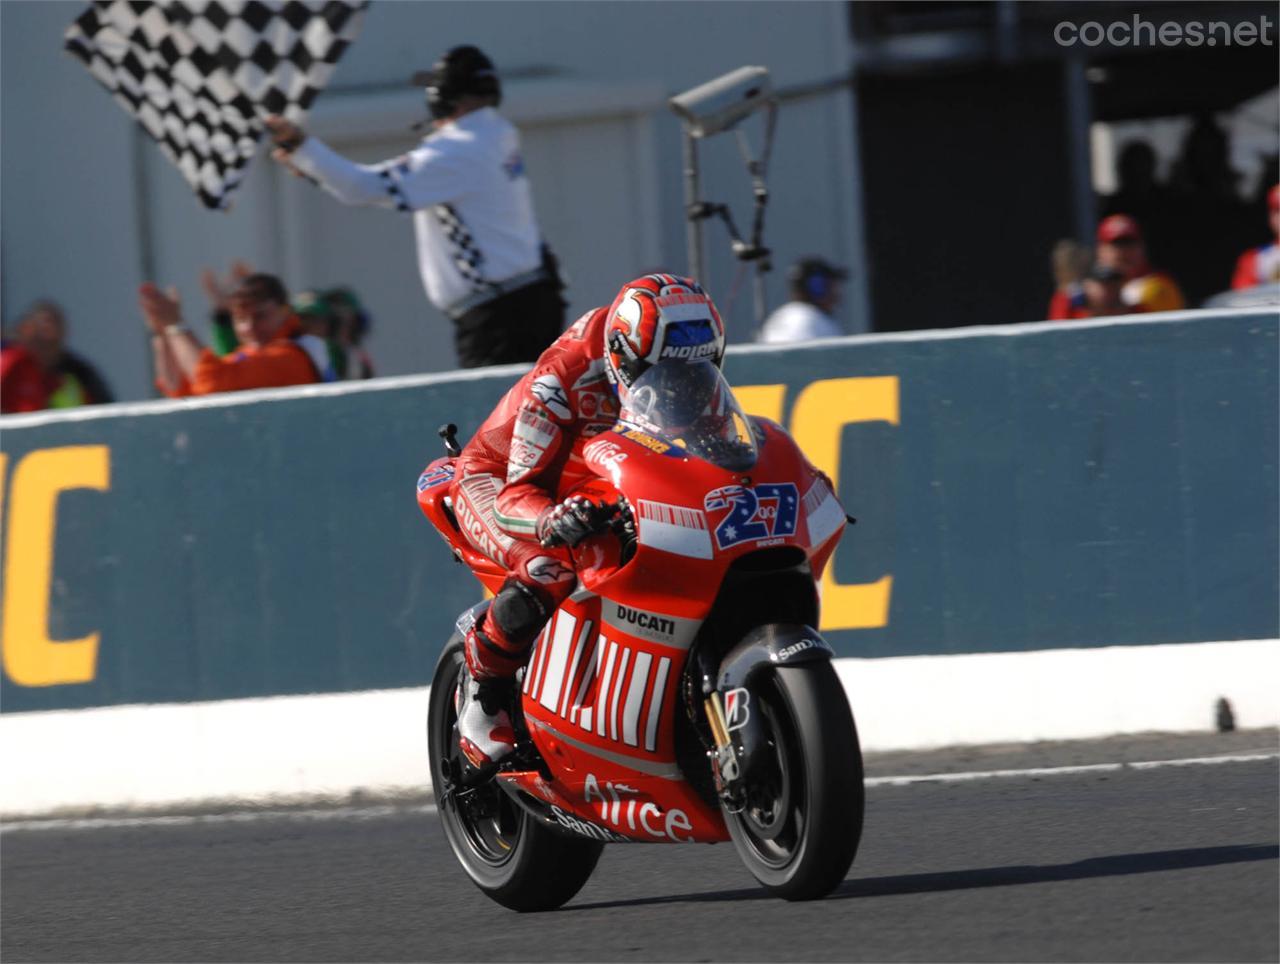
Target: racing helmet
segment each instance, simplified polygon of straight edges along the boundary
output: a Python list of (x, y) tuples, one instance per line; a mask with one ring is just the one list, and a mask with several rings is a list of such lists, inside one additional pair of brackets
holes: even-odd
[(604, 333), (604, 357), (607, 376), (625, 402), (630, 387), (640, 375), (661, 361), (692, 362), (712, 362), (717, 368), (722, 364), (725, 348), (725, 335), (723, 322), (712, 300), (694, 279), (666, 274), (650, 274), (624, 284), (608, 310)]

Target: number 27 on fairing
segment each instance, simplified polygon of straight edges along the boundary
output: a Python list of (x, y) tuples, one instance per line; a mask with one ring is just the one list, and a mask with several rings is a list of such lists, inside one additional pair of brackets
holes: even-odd
[(795, 535), (798, 512), (798, 491), (794, 483), (760, 484), (751, 489), (738, 485), (725, 486), (711, 491), (705, 496), (704, 507), (708, 513), (729, 510), (715, 528), (717, 545), (723, 550), (740, 543)]

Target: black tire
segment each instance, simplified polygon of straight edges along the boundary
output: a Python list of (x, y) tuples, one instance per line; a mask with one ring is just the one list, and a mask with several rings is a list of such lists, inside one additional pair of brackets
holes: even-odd
[(456, 718), (454, 698), (462, 662), (462, 642), (456, 635), (447, 645), (436, 666), (430, 693), (428, 733), (432, 783), (440, 820), (453, 853), (476, 886), (497, 903), (519, 912), (550, 911), (570, 900), (588, 880), (604, 847), (602, 843), (566, 837), (542, 825), (520, 808), (494, 780), (464, 793), (456, 793), (454, 788), (462, 763), (454, 729)]
[(763, 714), (775, 755), (768, 777), (749, 788), (748, 805), (740, 813), (723, 812), (738, 854), (758, 881), (775, 895), (790, 900), (817, 899), (828, 894), (843, 881), (853, 861), (861, 838), (865, 800), (862, 759), (855, 725), (843, 688), (832, 665), (824, 661), (756, 673), (748, 685), (753, 709)]

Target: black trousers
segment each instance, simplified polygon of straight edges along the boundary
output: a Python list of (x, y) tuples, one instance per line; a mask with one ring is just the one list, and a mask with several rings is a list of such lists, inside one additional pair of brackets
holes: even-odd
[(561, 297), (559, 285), (550, 279), (525, 286), (470, 310), (455, 321), (455, 343), (460, 367), (469, 368), (534, 361), (563, 332), (565, 303)]

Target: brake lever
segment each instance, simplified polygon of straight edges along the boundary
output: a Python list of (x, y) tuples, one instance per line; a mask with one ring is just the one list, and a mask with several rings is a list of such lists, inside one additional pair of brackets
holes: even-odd
[(625, 497), (620, 496), (616, 503), (603, 503), (602, 508), (607, 509), (607, 526), (615, 535), (622, 536), (627, 535), (634, 536), (635, 532), (634, 516)]

